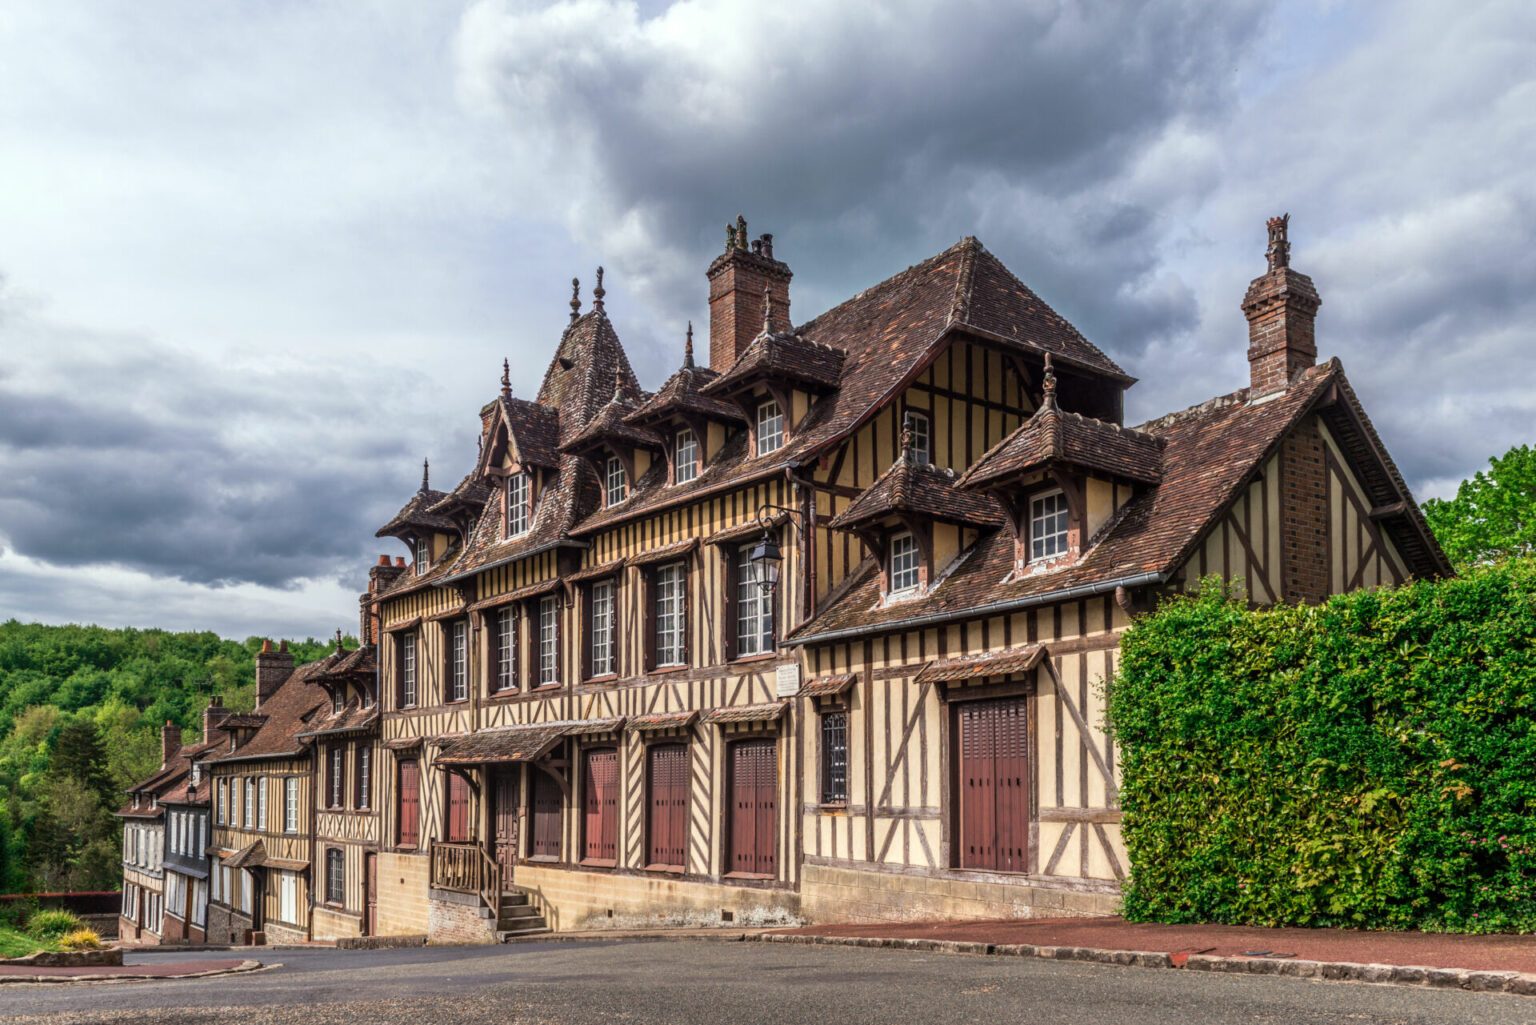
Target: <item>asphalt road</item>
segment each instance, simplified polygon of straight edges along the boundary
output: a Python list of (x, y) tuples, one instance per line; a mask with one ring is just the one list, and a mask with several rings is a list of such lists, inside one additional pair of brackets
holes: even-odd
[[(1346, 1025), (1479, 1025), (1536, 1021), (1536, 998), (1118, 967), (1053, 961), (832, 947), (708, 941), (553, 943), (484, 948), (434, 948), (380, 951), (268, 951), (262, 959), (284, 966), (273, 971), (201, 980), (60, 987), (0, 986), (0, 1022), (165, 1023), (448, 1025), (487, 1023), (563, 1025), (636, 1025), (696, 1023), (959, 1025), (992, 1022), (1092, 1025)], [(143, 961), (179, 955), (145, 954), (129, 958)]]

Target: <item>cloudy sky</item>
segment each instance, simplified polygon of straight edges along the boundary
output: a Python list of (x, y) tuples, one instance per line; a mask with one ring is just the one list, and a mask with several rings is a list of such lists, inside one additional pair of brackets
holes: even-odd
[(1293, 263), (1320, 287), (1319, 350), (1341, 357), (1419, 497), (1444, 494), (1493, 454), (1536, 436), (1536, 6), (1526, 3), (970, 2), (927, 4), (747, 0), (480, 2), (321, 0), (226, 4), (151, 0), (138, 4), (10, 4), (0, 9), (0, 618), (213, 628), (231, 636), (324, 634), (352, 623), (367, 564), (394, 545), (371, 534), (415, 488), (424, 456), (452, 483), (475, 455), (476, 408), (493, 394), (504, 354), (520, 394), (532, 394), (567, 313), (568, 279), (606, 264), (609, 309), (647, 385), (676, 366), (684, 322), (706, 320), (705, 268), (738, 211), (793, 265), (796, 321), (973, 233), (1136, 376), (1129, 418), (1154, 416), (1246, 383), (1241, 293), (1261, 267), (1266, 215), (1292, 213)]

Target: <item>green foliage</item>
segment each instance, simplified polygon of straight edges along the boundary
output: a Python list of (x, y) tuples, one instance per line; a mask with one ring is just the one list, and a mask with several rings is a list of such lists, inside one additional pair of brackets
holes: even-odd
[[(211, 633), (28, 624), (0, 622), (0, 892), (115, 888), (120, 882), (120, 824), (111, 813), (122, 804), (125, 791), (154, 773), (161, 761), (160, 727), (167, 719), (181, 726), (188, 744), (198, 739), (202, 710), (214, 694), (235, 710), (249, 710), (254, 702), (254, 657), (261, 645), (259, 637), (236, 643)], [(329, 653), (330, 641), (289, 642), (298, 664)]]
[(1129, 629), (1107, 707), (1122, 757), (1124, 838), (1135, 869), (1125, 895), (1126, 916), (1138, 920), (1485, 932), (1536, 931), (1536, 561), (1517, 560), (1455, 579), (1338, 596), (1319, 606), (1252, 611), (1210, 581), (1193, 597), (1171, 600)]
[(1527, 445), (1513, 448), (1503, 456), (1492, 458), (1490, 468), (1462, 482), (1454, 499), (1425, 501), (1423, 511), (1443, 550), (1459, 570), (1512, 558), (1536, 556), (1536, 448)]
[(47, 949), (48, 945), (24, 933), (0, 924), (0, 958), (24, 957), (36, 952), (40, 949)]
[(49, 909), (36, 912), (27, 920), (26, 931), (32, 936), (46, 940), (54, 940), (66, 934), (84, 927), (82, 921), (75, 915), (67, 910), (57, 909)]

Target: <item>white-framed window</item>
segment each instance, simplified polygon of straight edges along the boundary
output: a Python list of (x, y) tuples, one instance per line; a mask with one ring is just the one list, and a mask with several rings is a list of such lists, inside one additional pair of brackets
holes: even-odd
[(345, 703), (343, 692), (338, 688), (332, 692), (331, 698), (332, 704), (332, 715), (338, 715), (342, 712)]
[(264, 831), (268, 828), (267, 805), (267, 781), (265, 777), (259, 777), (257, 781), (257, 816), (258, 828)]
[(751, 545), (744, 545), (738, 548), (736, 556), (736, 657), (742, 657), (764, 653), (774, 650), (774, 633), (772, 593), (758, 586), (756, 565), (750, 559)]
[(529, 500), (529, 480), (526, 472), (521, 472), (508, 477), (506, 489), (507, 536), (514, 537), (525, 533), (529, 526), (530, 517)]
[(760, 456), (778, 450), (784, 444), (784, 421), (783, 412), (776, 400), (768, 399), (758, 405), (756, 423), (756, 453)]
[(298, 832), (299, 810), (299, 789), (300, 781), (298, 777), (285, 777), (284, 782), (284, 833), (294, 833)]
[(1030, 559), (1035, 560), (1046, 559), (1066, 553), (1068, 549), (1068, 508), (1065, 496), (1061, 491), (1055, 491), (1033, 498), (1030, 503)]
[(889, 590), (893, 594), (915, 589), (920, 581), (918, 544), (913, 534), (909, 532), (904, 532), (891, 537), (888, 560)]
[(408, 708), (416, 706), (418, 702), (417, 657), (417, 638), (414, 631), (401, 635), (400, 700), (400, 707)]
[(191, 909), (190, 907), (191, 921), (194, 926), (201, 927), (205, 926), (208, 894), (208, 885), (206, 881), (194, 878), (191, 882)]
[(258, 785), (255, 777), (247, 777), (245, 781), (244, 824), (245, 829), (254, 829), (256, 824), (256, 810)]
[(623, 463), (617, 456), (609, 456), (605, 464), (604, 485), (604, 506), (612, 506), (620, 503), (625, 499), (626, 485), (626, 476)]
[(211, 891), (211, 900), (222, 903), (224, 900), (222, 885), (223, 878), (226, 871), (221, 865), (214, 865), (210, 873)]
[(357, 789), (355, 797), (355, 807), (362, 809), (371, 808), (371, 748), (365, 741), (357, 749)]
[(905, 428), (911, 433), (911, 457), (913, 462), (920, 466), (933, 463), (931, 443), (931, 426), (928, 413), (916, 410), (908, 410), (905, 416)]
[(497, 693), (516, 689), (516, 633), (517, 625), (515, 608), (509, 605), (497, 610), (494, 617), (496, 645), (496, 672), (494, 688)]
[(184, 919), (186, 915), (186, 877), (173, 872), (166, 875), (166, 895), (165, 902), (167, 912)]
[(601, 580), (593, 583), (590, 588), (590, 675), (595, 676), (607, 675), (616, 672), (614, 624), (615, 604), (614, 598), (615, 586), (613, 580)]
[(448, 629), (449, 651), (448, 683), (449, 683), (448, 701), (455, 702), (468, 700), (468, 668), (467, 661), (468, 639), (468, 624), (463, 620), (456, 620), (450, 624)]
[(684, 428), (677, 433), (675, 443), (675, 482), (680, 484), (694, 480), (698, 474), (698, 448), (697, 439), (692, 429)]
[(685, 664), (686, 658), (686, 616), (685, 612), (686, 566), (680, 562), (660, 567), (655, 572), (655, 613), (656, 623), (655, 658), (657, 666), (672, 666)]
[(340, 744), (330, 747), (329, 770), (329, 808), (340, 808), (344, 806), (344, 750)]
[(193, 820), (196, 833), (195, 838), (195, 857), (201, 861), (206, 855), (206, 841), (208, 830), (208, 821), (206, 813), (199, 813)]
[(555, 596), (546, 596), (539, 601), (539, 682), (542, 685), (559, 683), (559, 599)]
[(225, 780), (218, 780), (216, 786), (214, 806), (215, 821), (219, 824), (227, 824), (227, 810), (228, 788)]
[(430, 538), (424, 536), (416, 538), (415, 544), (415, 572), (418, 576), (428, 571), (430, 563)]

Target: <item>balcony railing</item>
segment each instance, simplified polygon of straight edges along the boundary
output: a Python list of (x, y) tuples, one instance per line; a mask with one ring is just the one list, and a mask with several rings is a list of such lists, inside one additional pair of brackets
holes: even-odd
[(470, 894), (478, 894), (488, 907), (495, 908), (499, 905), (501, 885), (499, 865), (480, 844), (472, 842), (433, 842), (431, 846), (431, 883), (432, 887)]

